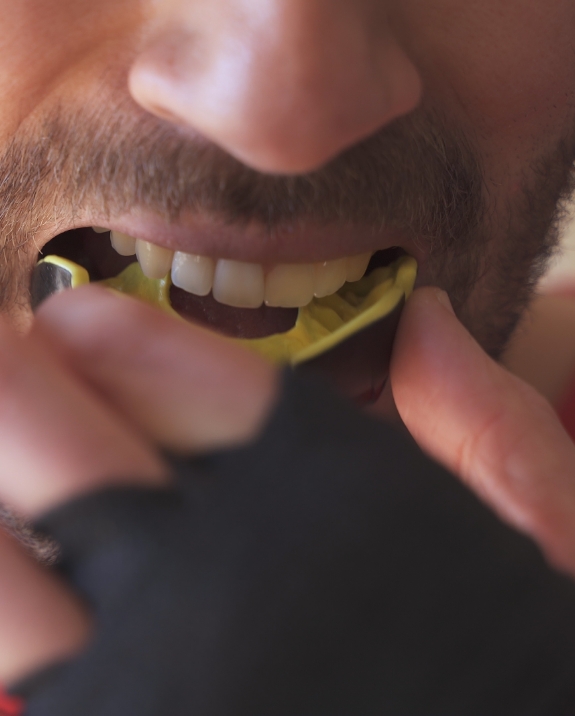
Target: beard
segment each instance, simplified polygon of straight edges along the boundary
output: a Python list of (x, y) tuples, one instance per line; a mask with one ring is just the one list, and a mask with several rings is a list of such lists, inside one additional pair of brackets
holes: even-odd
[[(512, 200), (488, 191), (480, 154), (472, 138), (434, 111), (422, 108), (350, 149), (318, 171), (300, 176), (270, 176), (250, 169), (210, 143), (148, 115), (128, 100), (96, 103), (100, 110), (56, 107), (51, 113), (22, 125), (0, 156), (0, 311), (12, 317), (29, 302), (29, 278), (36, 251), (35, 236), (49, 226), (55, 235), (90, 210), (101, 217), (142, 208), (169, 223), (198, 214), (232, 226), (256, 225), (265, 229), (270, 239), (300, 225), (351, 225), (361, 231), (400, 233), (426, 254), (425, 282), (446, 289), (460, 318), (491, 356), (500, 355), (557, 243), (559, 228), (572, 187), (572, 167), (575, 156), (575, 136), (566, 136), (524, 171), (522, 183)], [(58, 547), (36, 536), (26, 522), (0, 504), (0, 522), (43, 562), (54, 562)]]
[(0, 310), (9, 315), (29, 301), (30, 250), (36, 235), (46, 227), (66, 227), (89, 209), (104, 216), (142, 208), (169, 223), (184, 219), (186, 214), (206, 216), (234, 227), (263, 226), (271, 243), (275, 235), (311, 223), (326, 226), (348, 224), (362, 231), (399, 231), (426, 254), (425, 282), (446, 289), (461, 320), (491, 355), (500, 355), (557, 242), (558, 230), (571, 189), (575, 142), (574, 131), (525, 170), (521, 186), (512, 201), (488, 191), (480, 154), (472, 138), (433, 110), (423, 107), (389, 125), (317, 171), (299, 176), (268, 176), (248, 168), (212, 144), (145, 113), (128, 99), (97, 101), (98, 110), (55, 107), (49, 114), (22, 125), (0, 157)]

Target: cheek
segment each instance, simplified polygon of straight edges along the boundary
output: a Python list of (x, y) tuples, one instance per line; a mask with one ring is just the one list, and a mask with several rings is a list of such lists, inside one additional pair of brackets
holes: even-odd
[(57, 93), (60, 99), (65, 98), (67, 92), (89, 82), (86, 75), (92, 75), (92, 83), (104, 69), (102, 60), (114, 42), (121, 42), (122, 33), (132, 30), (138, 18), (138, 0), (127, 0), (121, 3), (115, 0), (5, 0), (2, 4), (2, 21), (0, 25), (0, 142), (12, 135), (21, 122), (28, 116), (46, 99)]
[(418, 0), (408, 0), (417, 41), (410, 46), (417, 57), (429, 91), (427, 98), (433, 105), (452, 115), (470, 130), (487, 153), (505, 155), (512, 165), (513, 157), (537, 154), (563, 136), (574, 116), (575, 94), (575, 3), (565, 0), (440, 0), (428, 3)]

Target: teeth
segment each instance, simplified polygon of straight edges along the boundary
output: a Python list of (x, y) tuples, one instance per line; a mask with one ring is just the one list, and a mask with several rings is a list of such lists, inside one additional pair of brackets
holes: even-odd
[(172, 282), (176, 286), (186, 291), (199, 296), (206, 296), (211, 292), (214, 278), (215, 266), (214, 260), (210, 258), (181, 252), (176, 252), (173, 259), (171, 273)]
[[(171, 271), (172, 284), (197, 296), (207, 296), (211, 291), (218, 302), (239, 308), (258, 308), (264, 303), (271, 307), (297, 308), (307, 305), (315, 295), (319, 298), (333, 294), (341, 288), (345, 282), (357, 281), (364, 275), (372, 254), (368, 253), (350, 257), (313, 264), (278, 264), (266, 273), (262, 265), (225, 259), (218, 259), (181, 252), (174, 252), (146, 241), (118, 232), (111, 231), (111, 243), (117, 252), (126, 256), (136, 254), (144, 274), (150, 278), (162, 279)], [(100, 227), (93, 227), (96, 232)]]
[(365, 273), (372, 255), (370, 252), (347, 258), (348, 265), (347, 270), (347, 276), (346, 280), (349, 282), (359, 281)]
[(274, 307), (284, 307), (288, 308), (305, 306), (312, 300), (314, 293), (314, 285), (315, 269), (313, 264), (281, 264), (274, 267), (266, 276), (265, 293), (265, 304)]
[(217, 301), (231, 306), (243, 308), (258, 308), (264, 301), (264, 277), (263, 268), (260, 264), (248, 263), (224, 259), (219, 259), (216, 266), (213, 287), (213, 296)]
[(128, 235), (115, 231), (111, 231), (110, 234), (111, 245), (120, 255), (129, 256), (136, 254), (136, 239)]
[(103, 227), (93, 226), (92, 229), (94, 232), (99, 233), (105, 233), (111, 230), (108, 229)]
[(158, 279), (164, 278), (170, 270), (172, 263), (174, 252), (141, 239), (136, 239), (136, 254), (143, 273), (149, 278)]
[(319, 298), (333, 294), (343, 286), (347, 279), (348, 267), (348, 259), (338, 259), (340, 260), (327, 261), (316, 265), (314, 289), (314, 295)]

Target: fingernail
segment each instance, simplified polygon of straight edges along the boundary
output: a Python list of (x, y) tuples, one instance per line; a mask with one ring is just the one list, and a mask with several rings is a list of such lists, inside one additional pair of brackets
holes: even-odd
[(455, 315), (455, 313), (448, 295), (447, 292), (440, 289), (436, 289), (435, 294), (436, 292), (436, 297), (439, 303), (452, 314)]

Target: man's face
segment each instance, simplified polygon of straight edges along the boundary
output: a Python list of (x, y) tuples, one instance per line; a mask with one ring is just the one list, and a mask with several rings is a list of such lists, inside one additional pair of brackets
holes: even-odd
[[(499, 352), (527, 297), (540, 259), (551, 249), (557, 203), (566, 192), (575, 150), (575, 3), (563, 0), (240, 0), (4, 0), (0, 37), (0, 217), (3, 248), (1, 281), (4, 310), (23, 326), (29, 318), (27, 285), (40, 248), (58, 234), (80, 227), (103, 226), (172, 250), (210, 258), (216, 273), (221, 259), (231, 259), (232, 278), (221, 278), (221, 295), (242, 292), (234, 262), (249, 262), (265, 281), (274, 265), (319, 263), (398, 246), (420, 260), (419, 285), (432, 283), (448, 290), (461, 317), (489, 351)], [(232, 310), (235, 333), (271, 332), (282, 322), (281, 313), (262, 309)], [(230, 324), (228, 307), (213, 299), (209, 309), (191, 294), (215, 328)], [(80, 232), (70, 236), (97, 254), (105, 237)], [(288, 273), (292, 285), (303, 278), (306, 268)]]

